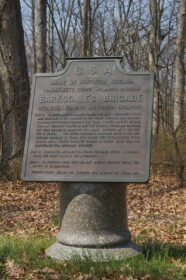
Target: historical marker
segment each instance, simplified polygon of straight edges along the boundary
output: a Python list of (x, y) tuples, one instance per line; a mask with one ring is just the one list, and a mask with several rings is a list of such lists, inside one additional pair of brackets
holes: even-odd
[(25, 146), (22, 173), (22, 179), (29, 181), (42, 181), (121, 182), (144, 182), (148, 180), (149, 174), (152, 111), (153, 75), (149, 72), (126, 72), (121, 68), (119, 58), (106, 58), (78, 59), (69, 59), (66, 68), (62, 72), (51, 74), (36, 74), (33, 81)]
[[(127, 182), (145, 182), (149, 177), (150, 148), (151, 136), (153, 77), (152, 73), (126, 72), (120, 66), (120, 57), (104, 57), (85, 59), (69, 59), (66, 67), (62, 72), (54, 74), (35, 74), (33, 81), (22, 170), (22, 179), (29, 181), (58, 181), (62, 182), (60, 186), (60, 229), (56, 237), (57, 241), (46, 250), (46, 254), (55, 260), (59, 261), (71, 258), (74, 254), (84, 258), (86, 254), (94, 260), (108, 260), (108, 255), (117, 259), (140, 255), (141, 249), (132, 242), (127, 220)], [(118, 184), (114, 182), (126, 182)]]

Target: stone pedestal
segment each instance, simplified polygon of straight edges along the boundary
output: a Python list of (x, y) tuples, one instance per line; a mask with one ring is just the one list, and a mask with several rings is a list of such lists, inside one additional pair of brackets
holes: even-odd
[(127, 185), (122, 183), (62, 183), (60, 187), (60, 229), (57, 235), (57, 242), (46, 250), (46, 254), (55, 260), (60, 261), (71, 258), (74, 255), (78, 255), (81, 257), (89, 256), (94, 260), (101, 260), (105, 261), (109, 258), (121, 259), (138, 255), (141, 251), (139, 247), (131, 241), (131, 235), (128, 229), (127, 214)]

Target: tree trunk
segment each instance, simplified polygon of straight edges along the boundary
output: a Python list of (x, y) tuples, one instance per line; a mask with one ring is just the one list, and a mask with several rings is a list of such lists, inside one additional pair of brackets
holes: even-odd
[(88, 38), (89, 40), (88, 31), (88, 27), (89, 19), (88, 21), (89, 7), (89, 0), (84, 0), (83, 10), (82, 27), (82, 57), (87, 57), (88, 53), (88, 44), (89, 46)]
[(46, 72), (46, 7), (47, 1), (45, 0), (37, 0), (37, 34), (38, 38), (37, 45), (37, 57), (38, 61), (37, 66), (37, 72), (42, 72), (42, 73)]
[(90, 0), (88, 2), (88, 11), (89, 15), (88, 20), (88, 45), (87, 56), (90, 56), (88, 57), (92, 56), (92, 22), (91, 9), (91, 5)]
[(61, 60), (62, 68), (65, 68), (66, 64), (66, 56), (65, 51), (63, 46), (61, 49)]
[[(21, 13), (20, 2), (17, 0), (6, 1), (0, 0), (0, 96), (0, 105), (1, 113), (0, 134), (2, 138), (2, 147), (1, 172), (5, 165), (21, 155), (23, 150), (25, 134), (26, 123), (30, 89), (29, 84), (24, 42), (24, 36), (21, 19)], [(13, 174), (16, 170), (18, 164), (17, 161), (15, 165), (9, 165), (9, 172)]]
[(37, 72), (36, 57), (36, 39), (35, 35), (36, 37), (35, 30), (35, 0), (31, 0), (32, 16), (32, 74), (36, 73)]
[(150, 5), (151, 23), (150, 42), (149, 63), (149, 67), (152, 72), (153, 70), (155, 80), (154, 87), (154, 93), (153, 112), (152, 133), (155, 139), (156, 138), (158, 134), (159, 128), (159, 97), (160, 93), (159, 82), (159, 78), (158, 59), (158, 55), (160, 52), (160, 46), (161, 42), (160, 35), (161, 37), (160, 30), (160, 19), (158, 15), (159, 8), (158, 5), (157, 0), (150, 0)]
[(184, 117), (183, 112), (183, 107), (184, 89), (185, 83), (184, 85), (185, 79), (184, 58), (184, 51), (186, 36), (186, 0), (181, 0), (180, 5), (178, 23), (178, 27), (176, 44), (176, 48), (175, 69), (176, 74), (175, 83), (174, 104), (174, 130), (175, 130), (180, 126), (182, 122)]
[(50, 0), (49, 5), (50, 5), (51, 13), (50, 11), (49, 9), (48, 16), (48, 38), (49, 54), (49, 72), (53, 72), (54, 70), (54, 24), (53, 19), (51, 14), (52, 12), (52, 14), (54, 13), (54, 9), (53, 0)]
[(0, 164), (1, 166), (2, 156), (2, 126), (3, 112), (2, 96), (2, 95), (0, 92)]
[[(63, 41), (57, 25), (54, 17), (54, 13), (53, 0), (50, 1), (53, 3), (48, 3), (47, 1), (48, 9), (49, 7), (50, 14), (52, 21), (52, 31), (54, 28), (55, 27), (59, 40), (61, 47), (61, 62), (62, 68), (64, 68), (66, 64), (66, 57), (68, 57), (68, 55), (66, 51), (65, 50), (65, 42)], [(55, 49), (52, 49), (52, 53), (54, 50)], [(56, 1), (55, 4), (57, 5)], [(58, 7), (57, 10), (59, 11)], [(60, 20), (61, 22), (61, 17)], [(62, 34), (62, 29), (61, 32)], [(54, 41), (54, 38), (53, 39)], [(54, 61), (53, 62), (54, 64)]]

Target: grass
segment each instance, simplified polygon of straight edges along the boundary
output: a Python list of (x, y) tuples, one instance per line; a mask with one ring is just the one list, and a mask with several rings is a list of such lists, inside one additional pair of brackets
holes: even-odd
[(52, 220), (54, 225), (57, 226), (59, 225), (60, 220), (59, 213), (58, 212), (54, 212), (52, 216)]
[[(16, 263), (20, 265), (24, 265), (25, 261), (28, 262), (29, 267), (34, 268), (32, 269), (41, 268), (45, 265), (46, 258), (44, 258), (44, 255), (45, 249), (53, 243), (55, 239), (45, 239), (41, 237), (25, 239), (16, 238), (7, 236), (9, 237), (5, 237), (0, 240), (0, 256), (1, 262), (5, 263), (7, 258), (8, 259), (13, 259)], [(38, 260), (41, 258), (41, 261)]]
[[(113, 259), (110, 260), (106, 263), (96, 263), (91, 260), (91, 258), (86, 258), (83, 262), (77, 257), (72, 258), (72, 260), (57, 264), (53, 262), (50, 258), (45, 256), (45, 249), (51, 245), (54, 241), (54, 237), (49, 239), (41, 237), (37, 237), (25, 239), (10, 237), (3, 237), (0, 241), (0, 279), (6, 279), (6, 262), (9, 260), (14, 260), (14, 263), (30, 273), (33, 271), (38, 271), (39, 275), (43, 275), (46, 268), (51, 269), (58, 275), (62, 275), (60, 279), (77, 279), (81, 275), (81, 279), (102, 279), (103, 276), (107, 279), (123, 279), (119, 276), (131, 276), (135, 279), (152, 279), (157, 280), (162, 279), (166, 280), (175, 279), (183, 279), (186, 275), (186, 271), (184, 271), (184, 264), (186, 264), (186, 248), (167, 245), (155, 244), (147, 243), (143, 245), (143, 252), (140, 256), (125, 260), (117, 261)], [(51, 279), (46, 277), (40, 279)], [(90, 278), (83, 278), (84, 275)]]

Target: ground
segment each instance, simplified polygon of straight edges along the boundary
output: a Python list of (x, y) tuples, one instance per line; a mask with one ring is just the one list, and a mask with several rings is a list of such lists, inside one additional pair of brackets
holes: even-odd
[[(157, 242), (173, 244), (178, 245), (182, 245), (186, 244), (186, 234), (184, 237), (184, 231), (186, 231), (185, 222), (186, 205), (185, 202), (185, 189), (179, 187), (178, 182), (174, 177), (163, 177), (157, 176), (151, 178), (148, 184), (129, 184), (128, 189), (128, 212), (129, 228), (132, 234), (133, 239), (140, 243), (147, 239)], [(58, 230), (58, 210), (59, 206), (58, 201), (58, 183), (29, 183), (21, 181), (13, 182), (8, 181), (0, 184), (0, 210), (1, 214), (0, 225), (0, 236), (10, 235), (26, 237), (33, 235), (55, 236)]]
[(1, 215), (0, 222), (0, 279), (12, 280), (16, 279), (37, 280), (108, 280), (181, 280), (186, 278), (185, 247), (186, 243), (185, 226), (185, 215), (186, 211), (185, 196), (185, 189), (180, 187), (178, 182), (174, 176), (165, 177), (161, 176), (152, 176), (148, 184), (129, 184), (128, 189), (128, 214), (129, 228), (132, 234), (132, 239), (143, 248), (143, 253), (138, 258), (134, 258), (120, 262), (116, 261), (107, 264), (99, 263), (94, 265), (91, 261), (85, 262), (78, 260), (70, 260), (60, 265), (53, 263), (50, 259), (45, 256), (45, 249), (49, 247), (55, 240), (55, 236), (58, 231), (59, 217), (58, 211), (59, 207), (59, 188), (57, 183), (27, 183), (20, 180), (15, 182), (8, 181), (0, 184), (0, 211)]

